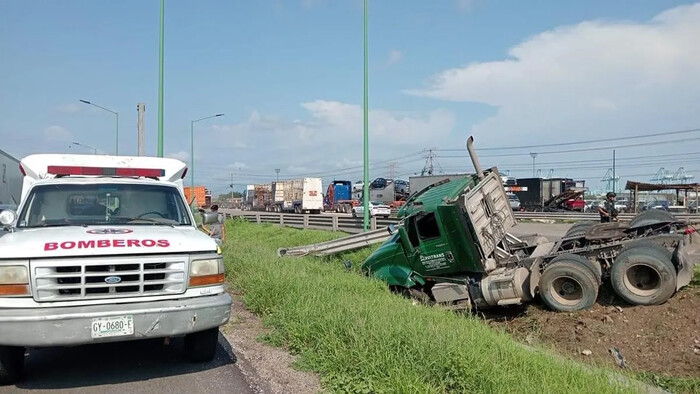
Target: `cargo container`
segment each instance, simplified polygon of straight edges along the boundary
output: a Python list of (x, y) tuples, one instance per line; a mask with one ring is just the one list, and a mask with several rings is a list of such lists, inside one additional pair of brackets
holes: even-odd
[(242, 205), (242, 209), (247, 210), (269, 210), (271, 194), (271, 184), (255, 184), (253, 185), (248, 185), (246, 190), (244, 192), (244, 200)]
[(4, 207), (14, 209), (18, 206), (21, 196), (23, 176), (20, 170), (19, 161), (0, 149), (0, 212)]
[(583, 191), (586, 187), (584, 181), (575, 181), (570, 178), (553, 178), (549, 179), (537, 178), (518, 178), (515, 185), (508, 188), (517, 195), (521, 203), (523, 209), (529, 211), (540, 211), (546, 209), (552, 199), (568, 191)]
[(324, 199), (324, 210), (327, 211), (342, 213), (351, 213), (353, 208), (359, 204), (359, 200), (353, 198), (353, 189), (351, 181), (335, 180), (328, 185)]
[(187, 201), (190, 206), (193, 204), (193, 197), (194, 199), (194, 203), (196, 207), (209, 208), (211, 204), (211, 194), (208, 189), (203, 186), (194, 186), (194, 197), (192, 196), (191, 187), (187, 186), (184, 189), (185, 196)]
[(298, 178), (300, 179), (287, 180), (283, 182), (284, 198), (282, 202), (275, 202), (277, 212), (286, 212), (319, 214), (323, 209), (322, 179), (318, 178)]

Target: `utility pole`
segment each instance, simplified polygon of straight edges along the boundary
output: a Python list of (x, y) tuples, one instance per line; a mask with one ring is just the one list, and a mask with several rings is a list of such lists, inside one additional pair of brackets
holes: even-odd
[(369, 193), (369, 142), (368, 119), (368, 0), (364, 0), (364, 77), (363, 112), (363, 225), (364, 231), (368, 231), (370, 226)]
[(231, 207), (232, 209), (234, 205), (234, 186), (233, 182), (234, 174), (232, 173), (230, 174), (231, 178), (231, 184), (230, 182), (231, 191), (231, 197), (230, 201)]
[(138, 145), (137, 156), (145, 156), (145, 140), (144, 121), (145, 107), (145, 103), (137, 103), (137, 119), (138, 141)]
[(534, 178), (536, 173), (535, 166), (535, 160), (538, 155), (537, 153), (530, 153), (531, 158), (532, 156), (533, 164), (533, 176)]
[(164, 68), (164, 14), (165, 0), (160, 0), (160, 18), (159, 41), (159, 73), (158, 96), (158, 136), (157, 157), (163, 157), (163, 115), (163, 92), (164, 76), (163, 78)]
[(613, 193), (616, 193), (616, 150), (613, 150), (612, 170), (612, 189)]
[(279, 177), (280, 169), (278, 168), (275, 169), (276, 175), (276, 181), (279, 182)]

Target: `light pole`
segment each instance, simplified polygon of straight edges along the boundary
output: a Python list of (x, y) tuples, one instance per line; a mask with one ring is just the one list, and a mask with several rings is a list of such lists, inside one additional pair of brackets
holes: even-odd
[(530, 153), (531, 158), (532, 156), (533, 162), (533, 177), (535, 177), (535, 160), (538, 155), (537, 153)]
[(160, 3), (159, 49), (159, 66), (158, 89), (158, 134), (157, 157), (163, 157), (163, 104), (164, 66), (164, 14), (165, 0), (161, 0)]
[(80, 99), (79, 101), (85, 104), (87, 104), (98, 108), (111, 113), (115, 115), (116, 117), (116, 125), (115, 146), (115, 154), (119, 156), (119, 116), (118, 112), (112, 110), (93, 103), (89, 101)]
[(363, 215), (364, 231), (368, 231), (370, 219), (369, 202), (369, 144), (368, 121), (368, 0), (364, 0), (364, 84), (363, 107), (363, 188)]
[(70, 149), (72, 146), (73, 145), (82, 147), (87, 148), (93, 150), (93, 154), (97, 155), (97, 149), (91, 146), (79, 143), (80, 142), (72, 142), (72, 145), (69, 146)]
[(194, 196), (194, 123), (211, 118), (223, 116), (225, 114), (221, 113), (219, 114), (213, 115), (194, 120), (191, 121), (191, 156), (190, 160), (191, 182), (191, 196)]
[(279, 177), (280, 169), (278, 168), (275, 169), (277, 180), (278, 183), (279, 181)]

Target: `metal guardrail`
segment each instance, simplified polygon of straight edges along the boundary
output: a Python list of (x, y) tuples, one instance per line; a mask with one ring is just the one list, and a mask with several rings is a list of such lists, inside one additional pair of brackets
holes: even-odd
[(381, 229), (363, 233), (355, 234), (334, 240), (310, 245), (287, 248), (278, 248), (278, 257), (288, 256), (291, 257), (297, 257), (309, 255), (322, 256), (353, 250), (365, 247), (372, 244), (383, 242), (391, 236), (391, 235), (386, 229)]
[[(297, 228), (319, 229), (352, 233), (363, 233), (363, 219), (340, 215), (314, 215), (269, 213), (265, 212), (234, 211), (225, 213), (227, 218), (236, 217), (241, 217), (252, 223), (268, 223)], [(546, 221), (598, 221), (600, 216), (596, 213), (558, 212), (515, 212), (516, 219), (521, 220)], [(371, 217), (370, 230), (385, 229), (388, 225), (399, 223), (399, 218), (381, 218)], [(678, 219), (695, 224), (700, 222), (700, 214), (674, 214)], [(636, 214), (620, 214), (618, 218), (622, 221), (630, 221)]]

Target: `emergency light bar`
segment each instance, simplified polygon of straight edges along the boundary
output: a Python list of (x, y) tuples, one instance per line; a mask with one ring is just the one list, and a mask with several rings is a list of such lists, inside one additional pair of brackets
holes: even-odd
[(98, 167), (66, 166), (59, 166), (51, 165), (47, 167), (47, 173), (59, 176), (75, 175), (90, 176), (107, 176), (130, 177), (142, 177), (157, 178), (165, 176), (165, 169), (131, 168), (120, 168)]

